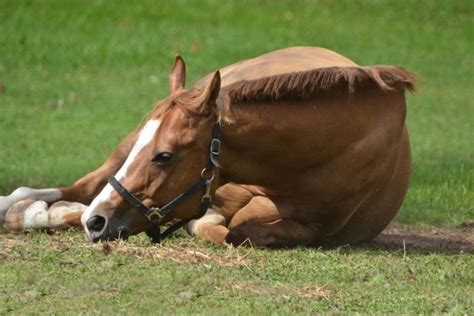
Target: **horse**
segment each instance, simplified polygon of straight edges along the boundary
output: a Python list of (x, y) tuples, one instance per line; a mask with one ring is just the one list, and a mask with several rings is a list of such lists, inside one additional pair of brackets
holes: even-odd
[[(229, 65), (202, 78), (189, 89), (185, 89), (186, 65), (182, 58), (177, 56), (169, 74), (169, 96), (158, 103), (139, 127), (124, 139), (100, 168), (86, 175), (69, 187), (38, 190), (20, 187), (9, 196), (0, 197), (0, 214), (11, 208), (20, 229), (25, 227), (26, 217), (33, 218), (36, 211), (28, 211), (38, 198), (43, 201), (42, 215), (47, 214), (46, 204), (62, 200), (90, 204), (80, 210), (66, 211), (58, 226), (81, 222), (89, 242), (123, 238), (146, 231), (155, 242), (185, 225), (188, 233), (218, 245), (230, 244), (235, 246), (247, 244), (257, 247), (333, 246), (361, 243), (373, 239), (388, 225), (400, 208), (408, 189), (411, 172), (411, 154), (406, 119), (405, 91), (414, 91), (416, 76), (400, 67), (381, 65), (364, 67), (331, 50), (314, 47), (292, 47), (271, 52)], [(160, 225), (175, 222), (166, 232), (161, 233)]]

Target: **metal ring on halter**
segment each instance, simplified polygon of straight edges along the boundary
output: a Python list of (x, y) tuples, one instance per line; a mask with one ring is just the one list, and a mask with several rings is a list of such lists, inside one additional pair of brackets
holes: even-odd
[(212, 169), (204, 168), (201, 172), (201, 178), (208, 183), (212, 181), (213, 181), (214, 177), (215, 177), (214, 170)]
[(151, 222), (155, 222), (159, 223), (162, 219), (164, 216), (160, 213), (161, 209), (157, 207), (152, 207), (149, 212), (144, 215), (148, 218), (148, 220)]

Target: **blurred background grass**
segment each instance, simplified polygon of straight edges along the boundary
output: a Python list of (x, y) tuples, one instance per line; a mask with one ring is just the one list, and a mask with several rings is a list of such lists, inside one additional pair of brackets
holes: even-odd
[(0, 96), (0, 194), (6, 194), (20, 185), (39, 187), (66, 185), (99, 165), (121, 139), (139, 123), (155, 101), (167, 94), (167, 74), (176, 52), (184, 56), (188, 66), (188, 86), (204, 75), (222, 66), (278, 48), (301, 45), (325, 47), (337, 51), (362, 65), (381, 64), (400, 65), (419, 74), (420, 79), (418, 92), (408, 96), (409, 108), (408, 122), (414, 159), (412, 185), (397, 220), (420, 224), (442, 223), (457, 224), (474, 219), (474, 104), (473, 97), (474, 1), (343, 0), (339, 1), (87, 1), (58, 1), (0, 0), (0, 82), (6, 89)]

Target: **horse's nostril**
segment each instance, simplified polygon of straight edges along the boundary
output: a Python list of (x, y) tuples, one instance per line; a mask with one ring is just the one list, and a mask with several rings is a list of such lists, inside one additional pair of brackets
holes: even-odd
[(104, 229), (106, 222), (106, 218), (102, 216), (98, 215), (94, 215), (88, 219), (86, 225), (90, 232), (100, 232)]

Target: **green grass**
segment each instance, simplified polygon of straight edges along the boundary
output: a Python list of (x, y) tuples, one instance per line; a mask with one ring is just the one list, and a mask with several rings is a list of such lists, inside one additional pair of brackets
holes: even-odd
[[(134, 238), (128, 245), (114, 246), (111, 254), (105, 255), (99, 245), (85, 247), (82, 239), (77, 233), (66, 232), (54, 237), (36, 233), (24, 238), (17, 237), (0, 256), (4, 256), (0, 271), (0, 313), (13, 312), (17, 314), (46, 313), (53, 311), (58, 314), (73, 313), (189, 314), (272, 314), (338, 312), (380, 312), (400, 314), (425, 313), (472, 313), (474, 304), (474, 278), (473, 274), (474, 256), (459, 255), (420, 254), (415, 252), (389, 251), (374, 248), (345, 248), (323, 251), (318, 249), (268, 250), (214, 248), (202, 242), (185, 242), (182, 238), (167, 241), (164, 248), (152, 248), (144, 238)], [(176, 249), (177, 245), (188, 250), (187, 255), (183, 255), (184, 249)], [(193, 255), (194, 250), (199, 256)]]
[[(397, 220), (418, 225), (437, 224), (456, 225), (474, 219), (474, 103), (473, 99), (474, 1), (397, 1), (393, 0), (295, 1), (93, 1), (56, 1), (0, 0), (0, 83), (6, 87), (0, 95), (0, 194), (6, 194), (20, 185), (39, 187), (67, 185), (102, 162), (118, 142), (144, 117), (153, 102), (165, 96), (167, 91), (167, 74), (175, 53), (183, 55), (188, 64), (188, 85), (218, 67), (274, 49), (298, 45), (323, 46), (337, 51), (363, 65), (382, 63), (400, 65), (420, 74), (419, 90), (409, 97), (408, 121), (414, 159), (412, 184)], [(49, 236), (35, 234), (26, 238), (30, 244), (0, 253), (0, 313), (10, 310), (20, 314), (51, 311), (75, 313), (118, 312), (231, 313), (245, 313), (259, 310), (265, 313), (318, 312), (472, 313), (473, 256), (469, 255), (454, 256), (414, 253), (404, 259), (402, 254), (367, 248), (326, 251), (303, 249), (288, 251), (251, 250), (248, 256), (250, 269), (206, 264), (186, 264), (114, 253), (106, 257), (93, 248), (45, 249)], [(297, 297), (294, 290), (309, 285), (328, 288), (328, 299)], [(226, 251), (198, 242), (198, 249), (219, 256)], [(252, 290), (239, 290), (231, 287), (237, 280)], [(76, 232), (62, 236), (75, 239), (78, 246), (83, 241)]]

